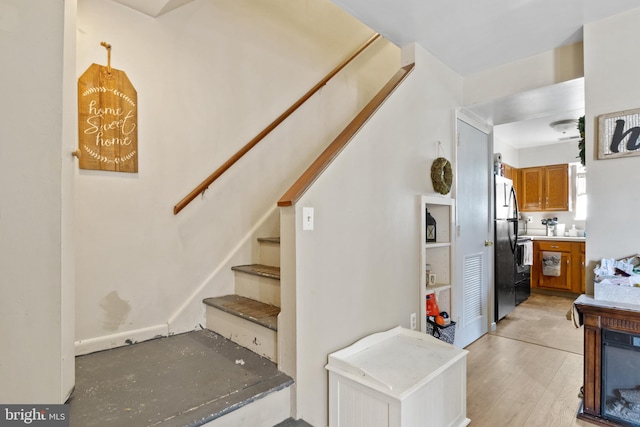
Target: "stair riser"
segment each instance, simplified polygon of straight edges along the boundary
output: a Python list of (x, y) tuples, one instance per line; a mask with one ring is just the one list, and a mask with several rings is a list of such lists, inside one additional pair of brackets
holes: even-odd
[(274, 362), (277, 362), (277, 332), (249, 321), (225, 312), (213, 307), (207, 306), (206, 311), (206, 324), (207, 328), (256, 353)]
[(208, 423), (203, 425), (206, 427), (270, 427), (275, 425), (290, 417), (291, 386), (270, 394)]
[(280, 267), (280, 245), (276, 243), (266, 242), (261, 242), (259, 245), (259, 261), (261, 264), (273, 266)]
[(235, 274), (235, 294), (280, 307), (280, 281), (275, 279), (237, 272)]

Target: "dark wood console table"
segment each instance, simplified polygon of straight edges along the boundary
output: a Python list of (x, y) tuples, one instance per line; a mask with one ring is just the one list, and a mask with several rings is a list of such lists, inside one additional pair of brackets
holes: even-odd
[(578, 418), (597, 424), (605, 426), (619, 426), (621, 425), (602, 417), (601, 399), (602, 363), (602, 329), (631, 333), (640, 333), (640, 306), (635, 305), (596, 300), (589, 296), (581, 295), (574, 303), (582, 318), (584, 329), (584, 395), (582, 407), (578, 414)]

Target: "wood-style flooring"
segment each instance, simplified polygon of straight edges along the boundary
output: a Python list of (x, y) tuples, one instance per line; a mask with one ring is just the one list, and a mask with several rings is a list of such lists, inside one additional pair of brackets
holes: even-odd
[(591, 424), (575, 418), (581, 402), (579, 394), (583, 379), (582, 337), (583, 329), (576, 329), (566, 315), (574, 299), (538, 294), (533, 295), (497, 324), (495, 333), (487, 334), (466, 348), (469, 352), (467, 360), (467, 415), (473, 427), (559, 426), (591, 426)]

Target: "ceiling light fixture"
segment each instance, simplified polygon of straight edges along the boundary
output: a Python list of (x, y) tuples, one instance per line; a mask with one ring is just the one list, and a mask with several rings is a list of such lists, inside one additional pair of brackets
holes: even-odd
[(550, 123), (550, 127), (556, 131), (563, 134), (569, 131), (577, 131), (578, 119), (564, 119), (566, 120), (561, 120)]

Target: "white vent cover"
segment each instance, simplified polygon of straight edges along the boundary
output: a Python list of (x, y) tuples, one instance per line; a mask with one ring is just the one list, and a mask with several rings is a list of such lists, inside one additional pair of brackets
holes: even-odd
[(483, 270), (483, 253), (478, 253), (465, 256), (462, 283), (464, 292), (463, 321), (463, 325), (467, 326), (475, 321), (482, 316), (482, 308)]

